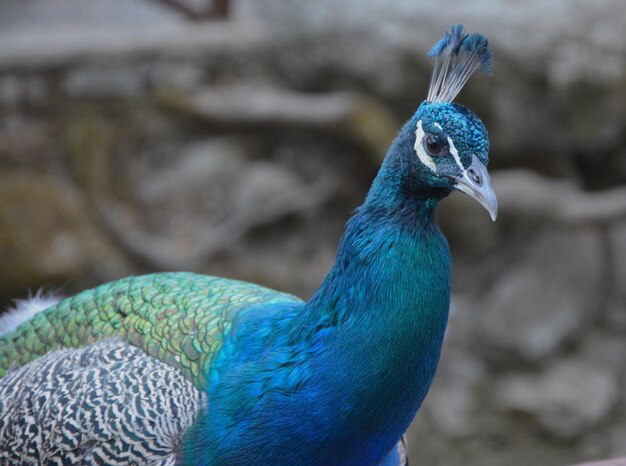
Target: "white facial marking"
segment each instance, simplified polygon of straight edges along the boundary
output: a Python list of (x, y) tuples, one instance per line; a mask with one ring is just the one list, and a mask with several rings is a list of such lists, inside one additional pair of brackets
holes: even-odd
[(435, 173), (436, 173), (436, 166), (433, 160), (426, 152), (423, 146), (422, 142), (425, 132), (423, 131), (421, 119), (417, 122), (415, 134), (416, 136), (415, 142), (414, 149), (420, 161)]
[[(450, 152), (453, 156), (456, 163), (462, 172), (462, 176), (467, 182), (471, 184), (475, 184), (469, 177), (466, 169), (463, 165), (461, 161), (459, 156), (458, 151), (454, 145), (454, 144), (450, 137), (447, 137)], [(457, 183), (457, 186), (460, 190), (470, 194), (473, 197), (473, 194), (468, 192), (465, 186), (461, 184)]]
[(451, 138), (447, 136), (447, 140), (449, 145), (449, 150), (450, 152), (453, 156), (456, 163), (463, 173), (465, 173), (465, 168), (462, 163), (459, 156), (458, 151), (455, 146)]

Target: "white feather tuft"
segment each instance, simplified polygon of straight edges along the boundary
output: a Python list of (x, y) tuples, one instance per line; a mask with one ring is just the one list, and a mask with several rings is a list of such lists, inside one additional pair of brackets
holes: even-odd
[(23, 300), (15, 300), (15, 305), (7, 310), (0, 318), (0, 336), (13, 331), (23, 323), (29, 320), (38, 313), (48, 308), (57, 304), (61, 298), (42, 292), (40, 289), (35, 295)]

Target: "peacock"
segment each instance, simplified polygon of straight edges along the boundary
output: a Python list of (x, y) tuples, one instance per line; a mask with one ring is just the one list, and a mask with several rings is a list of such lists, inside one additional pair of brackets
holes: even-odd
[(427, 97), (393, 141), (364, 201), (347, 222), (332, 269), (309, 301), (257, 285), (231, 279), (181, 272), (130, 277), (102, 285), (56, 302), (40, 300), (0, 321), (0, 435), (0, 464), (235, 465), (401, 465), (406, 461), (402, 437), (426, 396), (437, 367), (449, 313), (451, 261), (448, 244), (435, 219), (438, 202), (456, 189), (470, 195), (496, 219), (497, 201), (487, 172), (489, 141), (485, 126), (471, 110), (452, 101), (475, 71), (491, 72), (491, 50), (484, 35), (465, 33), (461, 25), (453, 26), (430, 51), (434, 66)]

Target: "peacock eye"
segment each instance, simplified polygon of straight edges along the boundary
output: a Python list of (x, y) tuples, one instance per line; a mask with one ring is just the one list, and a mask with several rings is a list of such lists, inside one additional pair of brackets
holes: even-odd
[(431, 133), (427, 133), (424, 137), (423, 142), (425, 148), (429, 155), (437, 157), (444, 155), (447, 151), (447, 144), (443, 142), (441, 137), (435, 134)]

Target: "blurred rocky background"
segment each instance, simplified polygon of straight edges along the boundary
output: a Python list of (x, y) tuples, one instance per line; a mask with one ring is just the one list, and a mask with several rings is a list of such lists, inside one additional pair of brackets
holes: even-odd
[(412, 427), (409, 440), (412, 465), (562, 465), (596, 458), (626, 455), (626, 6), (622, 0), (496, 1), (258, 0), (2, 0), (0, 9), (0, 305), (43, 287), (66, 295), (123, 276), (159, 270), (191, 270), (253, 281), (308, 297), (318, 285), (333, 261), (336, 244), (351, 210), (360, 203), (395, 132), (425, 96), (431, 66), (424, 53), (452, 23), (487, 34), (494, 49), (494, 77), (474, 77), (458, 99), (476, 111), (491, 131), (493, 179), (501, 204), (497, 224), (469, 198), (454, 193), (440, 208), (440, 219), (455, 257), (453, 310), (437, 381)]

